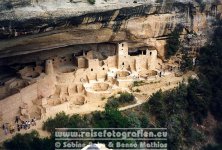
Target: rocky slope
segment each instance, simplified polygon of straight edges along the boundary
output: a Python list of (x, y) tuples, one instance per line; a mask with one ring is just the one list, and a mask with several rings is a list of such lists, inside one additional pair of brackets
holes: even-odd
[(173, 31), (175, 27), (180, 25), (184, 27), (184, 34), (193, 31), (198, 35), (204, 36), (202, 35), (208, 36), (208, 30), (215, 18), (220, 15), (220, 3), (207, 4), (202, 6), (195, 2), (191, 1), (182, 2), (170, 0), (171, 1), (159, 1), (155, 3), (152, 1), (140, 3), (115, 3), (115, 1), (111, 0), (107, 2), (101, 1), (94, 5), (91, 5), (84, 1), (80, 2), (72, 3), (68, 1), (62, 1), (58, 0), (53, 2), (49, 0), (41, 0), (37, 1), (25, 0), (20, 1), (16, 0), (5, 0), (0, 2), (0, 31), (0, 64), (7, 62), (9, 57), (46, 51), (60, 49), (65, 49), (71, 46), (78, 46), (83, 44), (108, 43), (123, 41), (128, 41), (131, 48), (146, 46), (150, 46), (155, 47), (158, 51), (160, 56), (164, 56), (164, 50), (165, 40), (169, 34)]

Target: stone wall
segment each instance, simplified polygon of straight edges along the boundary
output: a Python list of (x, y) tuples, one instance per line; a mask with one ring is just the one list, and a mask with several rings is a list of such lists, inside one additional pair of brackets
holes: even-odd
[(157, 51), (155, 50), (147, 50), (147, 53), (146, 54), (148, 58), (148, 70), (155, 70), (157, 66)]
[(77, 59), (76, 57), (76, 61), (78, 68), (87, 68), (88, 66), (88, 60), (86, 58), (82, 57), (78, 57)]
[(143, 70), (148, 69), (147, 65), (148, 67), (147, 56), (146, 55), (140, 55), (135, 57), (137, 58), (135, 59), (136, 63), (135, 65), (136, 67), (136, 71), (140, 71)]
[(28, 107), (33, 105), (33, 103), (32, 102), (38, 98), (37, 91), (37, 83), (34, 84), (30, 85), (24, 88), (18, 93), (8, 97), (0, 101), (0, 111), (3, 116), (3, 121), (1, 122), (5, 123), (7, 122), (9, 123), (14, 121), (15, 117), (16, 116), (20, 115), (20, 107), (27, 103)]
[(105, 65), (106, 63), (109, 68), (116, 67), (117, 67), (117, 56), (110, 56), (106, 59), (108, 60), (105, 62)]
[(39, 98), (49, 97), (50, 96), (55, 93), (55, 87), (54, 83), (55, 83), (54, 79), (52, 76), (48, 76), (44, 78), (39, 80), (38, 82), (30, 85), (26, 87), (21, 89), (19, 93), (12, 95), (2, 100), (0, 100), (0, 114), (1, 114), (3, 119), (2, 122), (7, 123), (5, 122), (10, 122), (14, 121), (15, 117), (15, 116), (20, 115), (20, 107), (21, 107), (25, 104), (27, 104), (28, 108), (28, 111), (32, 112), (31, 111), (33, 110), (30, 110), (33, 105), (33, 102)]
[(0, 101), (0, 111), (2, 115), (2, 122), (0, 123), (9, 123), (14, 121), (15, 120), (15, 116), (19, 115), (20, 111), (20, 107), (23, 103), (22, 101), (22, 97), (20, 93), (13, 95), (4, 99)]
[(101, 67), (100, 64), (100, 63), (98, 59), (89, 59), (88, 62), (88, 69), (89, 67), (90, 71), (95, 72), (97, 72), (100, 67)]
[(117, 51), (118, 65), (118, 69), (128, 69), (129, 64), (128, 61), (129, 60), (128, 55), (128, 43), (124, 42), (120, 43), (116, 46), (118, 46)]
[(22, 89), (21, 89), (20, 93), (22, 100), (22, 102), (28, 104), (28, 105), (32, 105), (32, 101), (38, 99), (38, 94), (37, 87), (40, 86), (36, 83), (31, 85), (30, 85)]
[(49, 76), (51, 75), (47, 76), (37, 82), (37, 85), (38, 97), (48, 97), (54, 94), (56, 89), (55, 86), (56, 81), (55, 83), (55, 77), (53, 76)]

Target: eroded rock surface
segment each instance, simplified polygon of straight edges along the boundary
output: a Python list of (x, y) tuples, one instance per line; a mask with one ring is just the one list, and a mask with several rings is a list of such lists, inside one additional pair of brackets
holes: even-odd
[[(129, 42), (129, 47), (133, 49), (134, 48), (144, 46), (151, 46), (156, 48), (159, 52), (159, 56), (163, 57), (165, 49), (165, 40), (171, 31), (173, 31), (176, 26), (181, 25), (186, 29), (184, 33), (185, 34), (190, 31), (194, 31), (195, 33), (207, 35), (207, 29), (209, 29), (211, 23), (220, 13), (220, 3), (207, 4), (203, 11), (198, 4), (194, 2), (189, 2), (172, 1), (155, 3), (152, 1), (141, 3), (123, 3), (112, 1), (104, 2), (99, 0), (96, 5), (91, 5), (84, 1), (75, 3), (68, 1), (50, 1), (42, 0), (36, 1), (26, 0), (20, 1), (12, 0), (10, 1), (1, 1), (0, 4), (1, 9), (0, 14), (0, 58), (7, 58), (13, 56), (28, 54), (32, 54), (38, 52), (60, 49), (66, 49), (71, 46), (112, 42), (127, 41)], [(6, 59), (1, 59), (0, 64), (4, 63)]]

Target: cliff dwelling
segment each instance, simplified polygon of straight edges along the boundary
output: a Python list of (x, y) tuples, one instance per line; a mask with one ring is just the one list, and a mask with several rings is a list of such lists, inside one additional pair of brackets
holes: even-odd
[[(129, 50), (127, 42), (121, 42), (119, 43), (112, 43), (109, 48), (112, 51), (104, 54), (106, 47), (102, 47), (104, 51), (99, 51), (91, 49), (81, 51), (78, 53), (69, 54), (62, 57), (57, 56), (50, 59), (45, 60), (43, 64), (39, 64), (37, 63), (23, 67), (17, 71), (16, 76), (1, 81), (1, 90), (0, 97), (2, 100), (0, 101), (2, 121), (5, 122), (9, 122), (13, 120), (15, 116), (20, 116), (22, 120), (35, 117), (40, 119), (45, 116), (49, 116), (57, 113), (61, 111), (75, 111), (75, 106), (79, 107), (95, 101), (101, 101), (102, 98), (107, 98), (111, 96), (115, 93), (129, 91), (135, 81), (146, 81), (150, 80), (154, 81), (166, 74), (171, 74), (165, 70), (165, 66), (161, 59), (158, 57), (157, 50), (152, 47), (142, 47), (137, 49)], [(104, 107), (102, 103), (100, 107)]]
[[(174, 1), (136, 0), (27, 0), (23, 1), (9, 0), (0, 3), (0, 125), (15, 125), (15, 117), (22, 123), (35, 118), (38, 125), (32, 127), (43, 133), (42, 126), (47, 119), (61, 112), (71, 116), (76, 114), (80, 116), (91, 115), (95, 112), (103, 112), (110, 100), (115, 100), (127, 93), (134, 98), (131, 102), (127, 101), (117, 106), (117, 110), (124, 115), (130, 111), (137, 110), (141, 125), (144, 120), (139, 109), (150, 102), (152, 96), (160, 91), (166, 95), (171, 91), (176, 93), (181, 84), (188, 88), (190, 79), (199, 79), (197, 73), (199, 62), (198, 56), (201, 48), (209, 43), (215, 27), (215, 17), (221, 17), (222, 4), (208, 4), (203, 8), (197, 1), (184, 1), (178, 0)], [(149, 127), (153, 127), (156, 118), (148, 116), (150, 112), (145, 109), (144, 113), (151, 123)], [(0, 139), (0, 143), (14, 134), (17, 130), (11, 134), (5, 134), (4, 139)], [(201, 102), (198, 93), (194, 97)], [(27, 133), (31, 130), (24, 130), (20, 133)], [(166, 101), (163, 105), (169, 105)], [(154, 127), (160, 127), (156, 123)], [(190, 99), (187, 103), (192, 103)]]

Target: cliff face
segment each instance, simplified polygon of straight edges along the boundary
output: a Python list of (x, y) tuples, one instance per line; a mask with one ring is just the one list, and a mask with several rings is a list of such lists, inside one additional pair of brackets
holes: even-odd
[[(208, 36), (207, 30), (212, 22), (220, 13), (220, 5), (214, 5), (210, 4), (203, 8), (194, 3), (168, 2), (136, 4), (120, 5), (107, 5), (106, 8), (102, 7), (95, 10), (93, 7), (85, 3), (82, 11), (72, 10), (73, 4), (66, 9), (65, 7), (59, 9), (43, 7), (43, 5), (37, 5), (33, 6), (33, 1), (28, 0), (18, 1), (14, 0), (14, 3), (10, 3), (11, 5), (6, 7), (6, 1), (0, 2), (0, 7), (4, 8), (0, 13), (0, 40), (0, 58), (5, 58), (13, 56), (28, 54), (61, 48), (64, 48), (68, 46), (86, 44), (128, 41), (130, 48), (134, 48), (144, 46), (150, 46), (155, 47), (158, 51), (160, 56), (164, 55), (165, 38), (173, 31), (176, 26), (183, 26), (186, 31), (185, 34), (193, 30), (195, 33)], [(42, 10), (37, 10), (38, 6)], [(84, 10), (88, 7), (88, 11)], [(78, 5), (76, 3), (75, 9)], [(30, 12), (30, 15), (26, 15)]]

